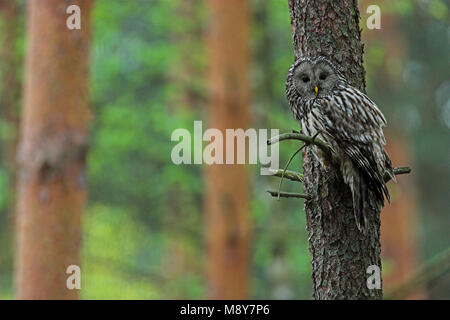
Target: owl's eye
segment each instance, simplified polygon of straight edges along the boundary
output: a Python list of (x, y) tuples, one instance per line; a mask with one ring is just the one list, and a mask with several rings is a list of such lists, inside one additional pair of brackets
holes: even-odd
[(326, 80), (327, 76), (327, 74), (326, 73), (322, 73), (319, 75), (319, 79), (322, 80)]
[(310, 78), (307, 76), (302, 76), (302, 80), (305, 84), (306, 83), (310, 81)]

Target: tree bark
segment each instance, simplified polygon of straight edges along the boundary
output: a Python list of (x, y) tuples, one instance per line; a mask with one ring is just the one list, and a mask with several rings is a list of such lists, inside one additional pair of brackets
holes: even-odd
[[(91, 116), (88, 101), (88, 80), (89, 48), (91, 32), (90, 17), (93, 0), (78, 0), (68, 1), (54, 0), (38, 1), (30, 0), (28, 4), (28, 54), (26, 62), (23, 120), (21, 127), (21, 139), (19, 148), (18, 208), (17, 229), (17, 299), (77, 299), (79, 290), (69, 290), (66, 285), (67, 277), (66, 270), (69, 265), (80, 265), (81, 217), (86, 201), (86, 171), (85, 164), (88, 141), (88, 127)], [(81, 30), (69, 30), (66, 26), (66, 20), (69, 16), (66, 12), (67, 7), (74, 4), (81, 8)]]
[[(312, 262), (313, 294), (315, 299), (382, 299), (382, 289), (368, 289), (367, 278), (371, 275), (366, 273), (368, 266), (375, 265), (381, 268), (380, 251), (380, 212), (365, 213), (369, 218), (369, 230), (365, 236), (357, 229), (352, 209), (352, 200), (350, 189), (338, 178), (336, 172), (323, 170), (320, 165), (311, 155), (311, 151), (307, 150), (304, 155), (303, 169), (305, 177), (304, 189), (307, 194), (313, 195), (313, 199), (305, 201), (305, 208), (307, 219), (307, 229), (309, 236), (309, 245)], [(365, 86), (363, 62), (363, 45), (360, 40), (359, 13), (356, 0), (289, 0), (295, 57), (324, 55), (330, 58), (335, 64), (340, 66), (344, 75), (357, 87), (363, 90)]]
[[(205, 178), (206, 189), (205, 204), (206, 221), (207, 265), (208, 294), (211, 299), (244, 299), (248, 297), (248, 274), (249, 252), (250, 224), (248, 214), (249, 183), (247, 170), (244, 165), (218, 165), (214, 164), (206, 167)], [(244, 0), (213, 0), (208, 2), (211, 12), (209, 47), (210, 51), (210, 116), (209, 127), (219, 129), (225, 138), (225, 129), (241, 128), (246, 129), (249, 125), (249, 83), (248, 78), (249, 50), (248, 46), (249, 28), (249, 15), (248, 2)]]

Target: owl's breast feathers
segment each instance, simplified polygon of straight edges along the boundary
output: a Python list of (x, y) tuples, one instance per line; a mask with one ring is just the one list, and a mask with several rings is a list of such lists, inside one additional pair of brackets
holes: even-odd
[[(383, 147), (386, 143), (383, 131), (386, 121), (383, 115), (373, 101), (357, 89), (347, 85), (339, 86), (328, 96), (318, 98), (305, 103), (305, 118), (302, 122), (302, 127), (307, 135), (313, 135), (319, 131), (322, 139), (330, 145), (333, 150), (334, 160), (341, 164), (341, 170), (343, 164), (349, 158), (357, 169), (366, 177), (378, 200), (382, 205), (384, 201), (383, 193), (390, 202), (389, 194), (384, 181), (385, 171), (394, 177), (391, 162)], [(349, 178), (344, 176), (344, 180), (352, 180)]]

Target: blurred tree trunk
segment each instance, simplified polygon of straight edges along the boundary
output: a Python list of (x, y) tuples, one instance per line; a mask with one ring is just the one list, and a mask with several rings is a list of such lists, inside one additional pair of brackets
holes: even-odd
[[(248, 280), (250, 225), (248, 213), (249, 182), (247, 170), (244, 165), (211, 165), (206, 167), (205, 180), (206, 194), (205, 199), (207, 250), (207, 274), (209, 297), (215, 299), (242, 299), (248, 297)], [(239, 0), (211, 0), (209, 4), (211, 15), (209, 35), (210, 63), (210, 119), (208, 127), (219, 129), (225, 138), (225, 129), (241, 128), (246, 129), (250, 124), (249, 109), (249, 82), (248, 78), (249, 58), (249, 10), (247, 1)]]
[[(386, 290), (388, 291), (407, 281), (419, 267), (419, 253), (418, 253), (420, 238), (417, 226), (417, 212), (414, 193), (414, 183), (411, 176), (406, 176), (399, 180), (397, 184), (391, 184), (390, 189), (391, 197), (392, 201), (390, 206), (385, 207), (381, 216), (382, 225), (381, 230), (382, 256), (387, 266), (384, 281)], [(407, 140), (400, 136), (391, 134), (388, 138), (387, 150), (394, 164), (395, 163), (412, 163)], [(427, 296), (424, 288), (418, 288), (414, 293), (407, 296), (406, 299), (423, 299)]]
[[(91, 32), (90, 17), (93, 0), (74, 0), (69, 2), (57, 0), (35, 1), (28, 1), (28, 54), (26, 62), (26, 75), (24, 95), (24, 109), (19, 150), (18, 206), (17, 229), (18, 246), (17, 265), (17, 299), (77, 299), (79, 290), (69, 290), (66, 286), (67, 277), (66, 270), (69, 265), (80, 265), (81, 217), (86, 201), (86, 171), (85, 164), (88, 142), (88, 126), (91, 115), (88, 103), (88, 80), (89, 48)], [(81, 30), (69, 30), (66, 26), (66, 7), (72, 4), (78, 5), (81, 9)]]
[[(382, 289), (367, 289), (367, 279), (370, 275), (365, 272), (371, 264), (381, 268), (380, 253), (380, 212), (365, 213), (369, 218), (369, 226), (367, 236), (360, 233), (357, 228), (352, 210), (352, 198), (348, 187), (339, 180), (333, 172), (325, 172), (308, 150), (305, 155), (303, 167), (305, 177), (304, 188), (307, 193), (314, 195), (313, 199), (305, 202), (310, 251), (312, 261), (313, 295), (315, 299), (381, 299)], [(360, 40), (359, 13), (356, 0), (289, 0), (295, 54), (296, 58), (309, 55), (314, 56), (321, 54), (327, 56), (342, 68), (345, 76), (358, 87), (364, 91), (363, 45)]]

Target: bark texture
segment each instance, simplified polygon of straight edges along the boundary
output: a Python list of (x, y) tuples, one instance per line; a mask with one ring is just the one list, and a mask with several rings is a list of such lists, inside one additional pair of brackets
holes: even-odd
[[(38, 1), (30, 0), (28, 4), (28, 40), (23, 121), (21, 125), (21, 139), (19, 147), (17, 242), (18, 247), (17, 262), (17, 299), (77, 299), (79, 290), (69, 290), (66, 286), (67, 277), (66, 270), (69, 265), (80, 265), (81, 217), (86, 201), (86, 180), (85, 163), (88, 141), (88, 126), (91, 115), (88, 103), (88, 76), (90, 32), (90, 16), (93, 0), (74, 0), (70, 1), (52, 0)], [(67, 6), (77, 4), (81, 9), (81, 30), (69, 30), (66, 26), (66, 20), (69, 16), (66, 12)]]
[[(248, 192), (249, 185), (247, 169), (244, 165), (220, 165), (207, 165), (205, 174), (206, 192), (205, 202), (206, 236), (208, 254), (207, 261), (207, 276), (209, 288), (209, 297), (215, 299), (241, 299), (248, 298), (248, 270), (250, 227), (248, 213)], [(249, 54), (248, 42), (249, 32), (249, 15), (248, 2), (244, 0), (213, 0), (208, 2), (211, 14), (209, 42), (210, 56), (210, 119), (208, 127), (219, 129), (225, 138), (225, 129), (241, 128), (246, 129), (249, 125), (249, 87), (248, 74)], [(230, 150), (224, 150), (224, 159)]]
[[(378, 299), (382, 297), (382, 289), (367, 289), (367, 278), (371, 275), (366, 273), (367, 267), (374, 264), (381, 268), (380, 251), (380, 212), (369, 212), (369, 229), (366, 236), (359, 232), (356, 226), (352, 209), (352, 199), (350, 190), (337, 175), (333, 168), (324, 171), (308, 150), (304, 156), (303, 168), (305, 177), (304, 192), (314, 195), (312, 199), (305, 202), (305, 207), (307, 218), (307, 229), (309, 236), (309, 245), (312, 261), (313, 295), (315, 299)], [(363, 45), (360, 40), (359, 13), (356, 0), (289, 0), (295, 57), (324, 55), (330, 58), (336, 65), (340, 66), (344, 75), (357, 87), (364, 91), (365, 83), (365, 72), (363, 66)]]

